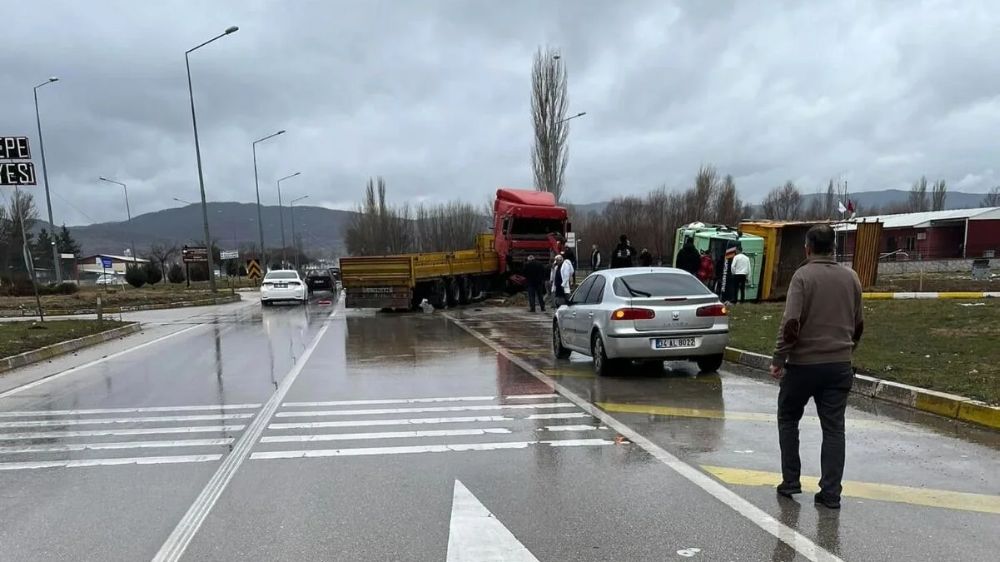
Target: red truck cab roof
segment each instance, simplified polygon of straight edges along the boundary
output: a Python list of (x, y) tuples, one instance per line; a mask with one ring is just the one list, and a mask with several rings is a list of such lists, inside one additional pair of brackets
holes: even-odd
[(523, 189), (501, 188), (497, 190), (496, 199), (522, 205), (541, 206), (552, 207), (556, 206), (556, 200), (553, 194), (548, 192)]
[(495, 209), (497, 216), (511, 215), (536, 218), (557, 219), (566, 219), (568, 214), (565, 208), (558, 205), (552, 193), (523, 189), (501, 188), (497, 190)]

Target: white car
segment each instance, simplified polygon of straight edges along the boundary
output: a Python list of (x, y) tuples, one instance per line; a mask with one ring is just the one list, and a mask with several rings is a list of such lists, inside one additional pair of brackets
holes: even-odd
[(94, 285), (101, 286), (119, 286), (124, 285), (124, 280), (116, 274), (102, 274), (97, 277)]
[(262, 305), (268, 306), (277, 301), (289, 301), (306, 304), (308, 300), (308, 288), (297, 272), (293, 270), (275, 270), (267, 273), (262, 281), (260, 293)]

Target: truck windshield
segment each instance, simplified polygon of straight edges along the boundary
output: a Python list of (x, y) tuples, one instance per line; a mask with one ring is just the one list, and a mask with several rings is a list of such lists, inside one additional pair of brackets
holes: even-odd
[(563, 221), (558, 219), (515, 218), (512, 222), (510, 234), (517, 235), (539, 235), (544, 236), (553, 233), (563, 234)]

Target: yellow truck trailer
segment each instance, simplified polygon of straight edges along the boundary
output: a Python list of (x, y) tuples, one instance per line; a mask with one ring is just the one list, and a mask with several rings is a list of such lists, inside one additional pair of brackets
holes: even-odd
[(499, 259), (494, 247), (494, 234), (479, 234), (475, 248), (457, 251), (378, 256), (346, 257), (340, 259), (341, 278), (346, 294), (346, 305), (351, 308), (410, 309), (423, 298), (427, 298), (430, 304), (439, 307), (467, 303), (476, 298), (489, 287), (499, 270)]

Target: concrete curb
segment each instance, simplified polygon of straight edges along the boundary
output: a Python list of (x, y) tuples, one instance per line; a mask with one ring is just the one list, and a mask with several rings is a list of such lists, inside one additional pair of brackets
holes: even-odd
[(21, 367), (46, 360), (87, 347), (99, 344), (114, 339), (136, 333), (141, 330), (141, 325), (137, 322), (105, 331), (75, 339), (62, 342), (20, 354), (0, 359), (0, 374)]
[[(243, 298), (238, 294), (192, 301), (181, 301), (170, 303), (103, 308), (103, 314), (116, 314), (126, 312), (169, 309), (202, 306), (207, 306), (240, 302)], [(84, 309), (62, 310), (45, 310), (46, 316), (69, 316), (91, 314), (96, 314), (96, 308), (88, 308)], [(37, 311), (24, 309), (15, 314), (7, 314), (12, 310), (0, 311), (0, 316), (10, 317), (25, 316), (37, 316)]]
[[(880, 379), (862, 374), (856, 374), (852, 392), (876, 399), (886, 401), (918, 410), (995, 429), (1000, 429), (1000, 408), (970, 398), (921, 388)], [(725, 357), (727, 361), (763, 371), (769, 368), (771, 360), (769, 356), (750, 352), (730, 347), (726, 349)]]
[(925, 299), (963, 299), (967, 300), (989, 298), (1000, 298), (1000, 292), (871, 292), (869, 293), (863, 293), (863, 298), (867, 300), (902, 300)]

